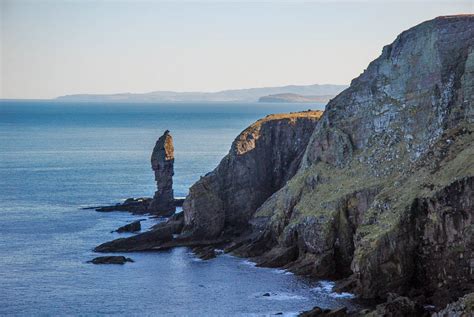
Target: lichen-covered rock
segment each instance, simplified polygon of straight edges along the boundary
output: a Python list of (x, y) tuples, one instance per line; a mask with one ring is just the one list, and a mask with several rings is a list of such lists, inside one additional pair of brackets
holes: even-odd
[(432, 314), (432, 317), (466, 317), (474, 315), (474, 293), (469, 293), (455, 302), (449, 304), (444, 308), (436, 313)]
[(421, 307), (407, 297), (400, 296), (392, 293), (388, 295), (387, 301), (381, 304), (377, 305), (375, 310), (369, 312), (361, 315), (368, 317), (396, 317), (400, 316), (409, 317), (417, 317), (428, 316), (424, 311), (423, 307)]
[(164, 216), (172, 215), (175, 211), (175, 206), (173, 190), (174, 160), (174, 149), (172, 137), (167, 129), (162, 136), (157, 141), (152, 153), (151, 160), (151, 164), (155, 175), (155, 179), (157, 183), (157, 189), (151, 202), (149, 208), (149, 212)]
[(215, 170), (203, 177), (190, 188), (190, 192), (183, 205), (185, 221), (185, 234), (198, 238), (210, 238), (218, 236), (225, 232), (239, 232), (248, 227), (247, 223), (257, 209), (267, 198), (284, 185), (297, 171), (309, 138), (322, 112), (318, 111), (307, 111), (298, 113), (271, 115), (258, 121), (243, 131), (235, 140), (228, 155), (223, 159)]
[(433, 300), (440, 304), (442, 304), (461, 296), (466, 292), (466, 286), (473, 283), (474, 260), (474, 177), (466, 177), (453, 182), (429, 197), (416, 199), (412, 206), (411, 212), (414, 218), (415, 228), (415, 240), (417, 244), (414, 257), (415, 269), (414, 279), (416, 284), (422, 285), (426, 292), (433, 293), (437, 295)]
[[(371, 63), (362, 75), (352, 81), (351, 86), (329, 103), (308, 144), (301, 167), (293, 178), (259, 207), (252, 222), (261, 234), (234, 250), (237, 254), (271, 259), (275, 257), (273, 249), (284, 250), (297, 245), (297, 258), (286, 263), (285, 267), (299, 273), (322, 277), (345, 277), (352, 275), (357, 293), (366, 298), (386, 297), (389, 291), (404, 294), (414, 289), (423, 289), (428, 298), (439, 299), (438, 305), (470, 290), (474, 278), (474, 238), (472, 231), (474, 213), (472, 181), (474, 172), (474, 15), (438, 17), (403, 32), (392, 44), (385, 47), (381, 56)], [(462, 283), (464, 287), (455, 289), (456, 283)]]

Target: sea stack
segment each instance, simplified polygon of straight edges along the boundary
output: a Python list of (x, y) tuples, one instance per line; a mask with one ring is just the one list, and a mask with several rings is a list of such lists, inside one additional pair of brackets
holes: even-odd
[(174, 151), (173, 140), (168, 130), (167, 129), (157, 141), (152, 153), (151, 160), (151, 164), (155, 175), (155, 179), (157, 183), (157, 190), (150, 205), (149, 209), (151, 213), (163, 216), (171, 216), (175, 211), (173, 188), (174, 162)]

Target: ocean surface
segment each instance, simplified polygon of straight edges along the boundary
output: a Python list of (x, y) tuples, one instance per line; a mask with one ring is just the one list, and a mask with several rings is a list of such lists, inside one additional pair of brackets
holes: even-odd
[[(141, 217), (122, 212), (103, 213), (80, 209), (87, 206), (114, 204), (128, 197), (152, 196), (156, 187), (150, 165), (150, 157), (155, 141), (168, 128), (172, 133), (175, 146), (175, 196), (185, 196), (190, 185), (215, 167), (229, 149), (232, 141), (247, 125), (268, 114), (313, 109), (322, 109), (323, 105), (292, 104), (128, 104), (74, 103), (0, 101), (0, 315), (102, 315), (207, 316), (264, 316), (280, 313), (291, 316), (317, 305), (328, 308), (351, 305), (350, 294), (332, 293), (332, 284), (324, 281), (311, 281), (281, 270), (257, 268), (249, 261), (225, 254), (208, 261), (200, 261), (186, 247), (163, 252), (123, 254), (133, 258), (136, 262), (123, 265), (94, 265), (86, 262), (97, 256), (91, 249), (100, 243), (122, 236), (110, 231)], [(161, 220), (147, 219), (143, 224), (148, 227)]]

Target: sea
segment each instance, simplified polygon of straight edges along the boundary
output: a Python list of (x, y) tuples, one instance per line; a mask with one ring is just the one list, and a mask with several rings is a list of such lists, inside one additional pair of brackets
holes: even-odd
[(0, 101), (0, 316), (93, 316), (112, 315), (135, 316), (270, 316), (275, 315), (292, 316), (316, 306), (331, 308), (354, 305), (352, 294), (332, 292), (333, 282), (310, 280), (279, 269), (258, 268), (248, 260), (224, 254), (207, 261), (198, 260), (187, 247), (158, 252), (120, 253), (136, 261), (122, 265), (94, 265), (86, 262), (99, 255), (91, 250), (102, 242), (130, 235), (110, 232), (136, 219), (143, 219), (143, 231), (163, 219), (137, 216), (124, 212), (101, 213), (84, 207), (119, 203), (129, 197), (151, 197), (156, 187), (150, 163), (151, 152), (157, 139), (166, 130), (170, 130), (174, 140), (175, 152), (174, 192), (176, 197), (184, 197), (193, 183), (215, 167), (228, 151), (234, 138), (251, 123), (269, 114), (324, 108), (322, 104), (210, 103), (182, 104), (64, 103), (52, 101)]

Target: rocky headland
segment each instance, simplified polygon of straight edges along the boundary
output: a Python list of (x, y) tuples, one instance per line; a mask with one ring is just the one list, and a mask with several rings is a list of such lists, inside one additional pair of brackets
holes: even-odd
[(191, 187), (183, 205), (185, 227), (182, 234), (195, 239), (211, 239), (226, 235), (240, 233), (248, 228), (248, 222), (262, 203), (274, 193), (285, 185), (296, 173), (303, 157), (304, 150), (319, 119), (322, 115), (322, 111), (308, 111), (288, 114), (270, 115), (256, 122), (243, 131), (234, 141), (228, 155), (224, 157), (216, 169), (203, 177)]
[(381, 55), (344, 91), (329, 102), (324, 113), (310, 112), (270, 116), (258, 121), (242, 132), (233, 143), (230, 151), (216, 169), (202, 178), (192, 186), (183, 206), (183, 216), (176, 215), (146, 233), (106, 243), (95, 249), (101, 252), (163, 249), (175, 246), (193, 246), (202, 251), (217, 245), (237, 255), (252, 258), (260, 266), (281, 267), (301, 275), (339, 280), (339, 289), (354, 292), (361, 298), (371, 299), (381, 302), (375, 309), (357, 314), (376, 316), (415, 316), (438, 311), (438, 316), (455, 316), (472, 313), (472, 294), (474, 287), (474, 14), (440, 17), (420, 24), (400, 34), (393, 43), (384, 47)]
[(183, 213), (175, 214), (165, 223), (158, 224), (150, 231), (133, 237), (119, 239), (97, 246), (96, 251), (106, 252), (121, 251), (133, 251), (153, 249), (165, 249), (175, 246), (196, 246), (219, 245), (230, 242), (235, 237), (251, 229), (249, 222), (260, 205), (287, 182), (296, 172), (302, 160), (305, 148), (316, 125), (323, 111), (305, 111), (295, 113), (270, 115), (256, 122), (242, 132), (234, 141), (228, 155), (224, 157), (216, 169), (203, 177), (190, 188), (190, 192), (183, 204)]

